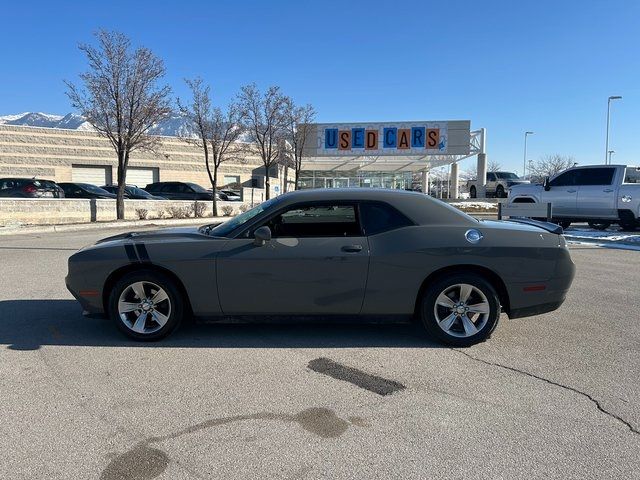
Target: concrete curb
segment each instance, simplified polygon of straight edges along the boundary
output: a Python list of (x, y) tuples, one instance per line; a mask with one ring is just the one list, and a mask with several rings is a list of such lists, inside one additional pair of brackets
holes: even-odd
[(231, 217), (205, 217), (203, 218), (175, 219), (160, 219), (140, 221), (98, 222), (78, 224), (52, 225), (27, 226), (5, 227), (0, 227), (0, 236), (9, 235), (16, 235), (63, 232), (84, 231), (96, 231), (106, 229), (135, 229), (141, 227), (189, 226), (200, 225), (205, 225), (210, 223), (223, 222)]

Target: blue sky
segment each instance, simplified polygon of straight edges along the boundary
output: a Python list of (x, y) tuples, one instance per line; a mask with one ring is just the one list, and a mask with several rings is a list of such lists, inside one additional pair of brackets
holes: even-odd
[[(30, 111), (65, 114), (71, 110), (64, 91), (63, 79), (75, 80), (86, 64), (76, 44), (92, 41), (92, 32), (99, 28), (123, 31), (136, 43), (147, 46), (166, 61), (168, 80), (176, 96), (186, 97), (183, 78), (201, 76), (211, 84), (217, 101), (227, 102), (241, 85), (255, 81), (262, 87), (275, 84), (301, 103), (311, 102), (318, 110), (318, 122), (471, 119), (472, 128), (487, 127), (488, 157), (511, 169), (521, 170), (524, 130), (536, 131), (529, 139), (528, 158), (557, 153), (574, 156), (580, 164), (602, 163), (604, 156), (606, 102), (609, 95), (623, 95), (624, 99), (613, 104), (610, 148), (616, 151), (614, 162), (640, 164), (635, 141), (640, 125), (640, 1), (420, 1), (414, 2), (348, 1), (267, 1), (217, 2), (213, 1), (57, 2), (32, 0), (5, 4), (0, 22), (0, 115)], [(466, 160), (462, 167), (469, 167), (475, 160)]]

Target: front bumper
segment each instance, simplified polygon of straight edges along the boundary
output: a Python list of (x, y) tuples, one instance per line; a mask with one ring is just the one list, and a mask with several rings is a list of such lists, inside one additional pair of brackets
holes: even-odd
[(80, 304), (83, 309), (83, 315), (90, 316), (103, 316), (105, 315), (101, 292), (97, 290), (92, 290), (84, 289), (77, 284), (80, 283), (69, 275), (65, 279), (65, 283), (68, 290), (76, 299)]

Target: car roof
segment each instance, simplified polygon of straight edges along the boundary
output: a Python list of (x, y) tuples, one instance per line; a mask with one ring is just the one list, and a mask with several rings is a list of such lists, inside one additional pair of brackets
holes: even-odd
[(444, 202), (423, 193), (396, 189), (372, 188), (355, 188), (305, 189), (286, 193), (278, 197), (278, 205), (283, 206), (300, 202), (331, 201), (377, 201), (390, 204), (418, 224), (457, 224), (461, 223), (475, 224), (476, 220)]

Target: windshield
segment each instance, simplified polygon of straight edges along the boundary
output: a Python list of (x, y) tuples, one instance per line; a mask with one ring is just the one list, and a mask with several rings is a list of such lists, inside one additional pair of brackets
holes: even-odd
[(208, 233), (213, 236), (226, 237), (237, 228), (246, 223), (269, 208), (277, 202), (277, 197), (265, 202), (211, 229)]
[(207, 190), (201, 186), (197, 184), (193, 183), (185, 183), (189, 186), (196, 192), (199, 193), (207, 193)]
[(509, 180), (518, 180), (519, 178), (515, 173), (507, 172), (499, 172), (496, 174), (498, 178)]
[(77, 184), (88, 192), (102, 195), (107, 194), (111, 193), (103, 189), (94, 185), (85, 183), (84, 183)]
[(146, 191), (136, 187), (126, 187), (126, 190), (129, 194), (144, 197), (150, 197), (153, 196)]

